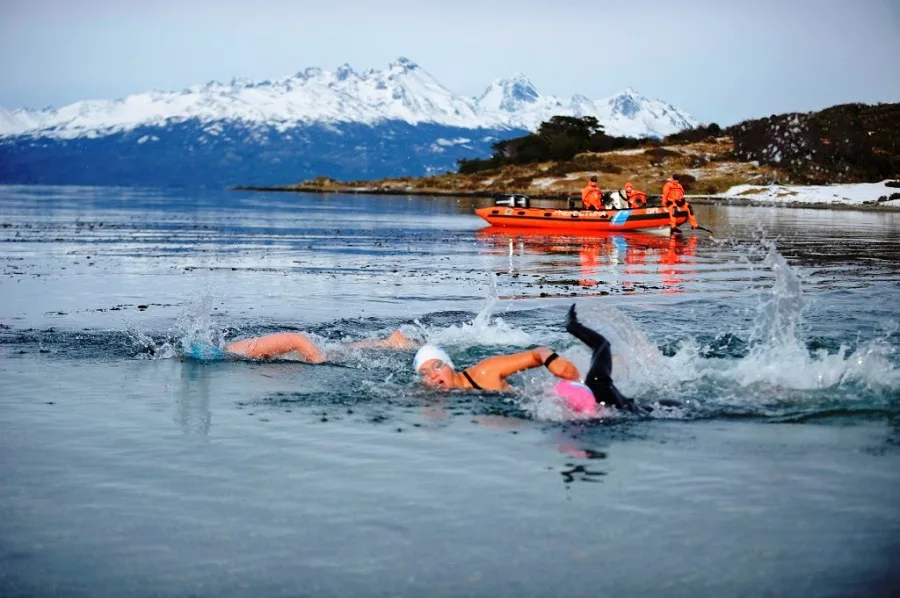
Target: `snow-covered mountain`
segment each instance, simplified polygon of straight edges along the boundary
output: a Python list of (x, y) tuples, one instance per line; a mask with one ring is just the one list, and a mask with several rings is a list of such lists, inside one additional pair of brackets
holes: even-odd
[(605, 132), (610, 135), (636, 137), (660, 137), (699, 125), (698, 121), (685, 111), (659, 100), (649, 100), (631, 88), (610, 97), (594, 100), (578, 94), (565, 101), (554, 96), (542, 96), (524, 74), (518, 73), (511, 78), (494, 81), (475, 101), (476, 110), (488, 126), (509, 126), (534, 131), (541, 123), (556, 115), (583, 117), (594, 116), (604, 127)]
[(0, 110), (0, 182), (77, 184), (227, 185), (234, 184), (286, 184), (317, 176), (357, 179), (410, 175), (415, 176), (454, 169), (459, 158), (481, 158), (491, 155), (491, 146), (498, 141), (526, 134), (554, 115), (595, 116), (610, 135), (661, 136), (698, 124), (689, 114), (664, 102), (646, 99), (632, 90), (595, 101), (578, 94), (567, 100), (541, 95), (523, 74), (495, 81), (476, 99), (452, 93), (412, 61), (400, 58), (383, 71), (369, 70), (358, 74), (347, 64), (330, 73), (314, 67), (278, 80), (213, 82), (176, 92), (150, 91), (115, 100), (87, 100), (60, 108)]
[(236, 79), (227, 84), (212, 82), (176, 92), (154, 91), (131, 95), (121, 99), (80, 101), (59, 109), (0, 111), (0, 136), (25, 134), (61, 138), (104, 135), (129, 130), (141, 126), (161, 126), (193, 119), (206, 123), (237, 121), (285, 130), (299, 125), (341, 123), (377, 124), (388, 121), (402, 121), (413, 125), (424, 123), (466, 128), (515, 129), (535, 130), (540, 123), (555, 115), (596, 116), (609, 134), (633, 136), (662, 136), (698, 124), (688, 113), (663, 102), (644, 98), (631, 89), (611, 97), (593, 100), (577, 95), (568, 100), (541, 95), (523, 74), (495, 81), (477, 98), (462, 97), (445, 88), (422, 68), (408, 59), (400, 58), (383, 71), (369, 70), (359, 74), (346, 64), (331, 72), (310, 68), (289, 77), (258, 82)]

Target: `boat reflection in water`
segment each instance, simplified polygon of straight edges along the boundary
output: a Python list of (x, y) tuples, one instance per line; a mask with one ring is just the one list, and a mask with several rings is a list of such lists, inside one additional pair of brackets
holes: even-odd
[[(652, 292), (675, 293), (683, 292), (684, 283), (696, 275), (695, 265), (697, 236), (668, 235), (643, 232), (614, 233), (608, 232), (575, 232), (565, 234), (556, 229), (488, 227), (475, 232), (483, 252), (497, 255), (506, 253), (509, 257), (508, 275), (518, 278), (526, 274), (538, 279), (533, 281), (523, 280), (524, 284), (538, 284), (541, 291), (540, 296), (571, 296), (573, 284), (581, 288), (580, 295), (607, 295), (611, 293), (635, 293)], [(533, 297), (533, 292), (506, 298), (522, 298)], [(579, 274), (577, 280), (571, 277), (576, 267)]]

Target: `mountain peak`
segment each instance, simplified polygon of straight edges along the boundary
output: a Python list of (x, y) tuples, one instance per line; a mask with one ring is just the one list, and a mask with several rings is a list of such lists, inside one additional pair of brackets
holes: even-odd
[(7, 130), (17, 132), (24, 129), (23, 123), (11, 112), (0, 105), (0, 130)]
[(629, 87), (624, 91), (614, 96), (608, 100), (614, 114), (620, 114), (627, 118), (632, 118), (642, 111), (644, 105), (649, 100), (638, 94), (633, 88)]
[(322, 73), (321, 68), (317, 67), (308, 67), (298, 72), (293, 76), (298, 79), (305, 80), (312, 78), (319, 77)]
[(345, 80), (352, 76), (356, 75), (355, 71), (352, 68), (348, 63), (343, 63), (345, 64), (340, 65), (335, 72), (336, 78), (341, 81)]
[(393, 71), (398, 70), (403, 72), (415, 70), (419, 68), (419, 65), (405, 57), (399, 57), (394, 61), (389, 64), (389, 70)]
[(529, 79), (523, 73), (515, 73), (512, 77), (497, 79), (475, 100), (480, 107), (507, 112), (515, 112), (524, 106), (535, 103), (540, 97), (536, 89)]
[(527, 76), (520, 72), (517, 72), (510, 77), (497, 79), (490, 85), (518, 91), (525, 91), (530, 94), (537, 94), (536, 88)]
[(523, 72), (515, 72), (511, 77), (498, 79), (498, 81), (513, 82), (511, 83), (521, 84), (529, 86), (533, 86), (530, 80)]

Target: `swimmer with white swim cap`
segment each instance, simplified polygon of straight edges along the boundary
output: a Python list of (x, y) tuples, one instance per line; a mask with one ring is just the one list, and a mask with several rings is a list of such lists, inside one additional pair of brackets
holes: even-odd
[(502, 391), (511, 389), (505, 378), (520, 371), (543, 366), (556, 376), (565, 380), (579, 381), (579, 373), (576, 366), (547, 347), (541, 347), (514, 354), (489, 357), (462, 371), (455, 371), (453, 362), (446, 351), (434, 345), (426, 344), (421, 347), (416, 354), (413, 363), (416, 373), (420, 375), (423, 383), (430, 387), (448, 390), (459, 389)]

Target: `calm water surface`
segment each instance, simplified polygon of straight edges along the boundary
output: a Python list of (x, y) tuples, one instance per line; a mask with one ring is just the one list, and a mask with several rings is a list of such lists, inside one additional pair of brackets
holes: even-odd
[[(900, 213), (697, 206), (699, 220), (716, 232), (675, 240), (650, 234), (572, 236), (486, 229), (469, 200), (41, 187), (0, 188), (0, 595), (25, 596), (892, 596), (900, 583), (900, 317)], [(644, 420), (619, 415), (601, 421), (574, 418), (551, 399), (549, 375), (543, 369), (516, 376), (513, 395), (437, 394), (418, 387), (410, 368), (412, 351), (340, 351), (340, 343), (401, 331), (443, 344), (458, 364), (546, 343), (585, 367), (589, 354), (561, 329), (565, 311), (575, 301), (583, 318), (613, 340), (617, 384), (643, 404), (674, 397), (685, 405)], [(195, 340), (213, 343), (276, 330), (303, 330), (338, 355), (331, 364), (206, 362), (179, 357)]]

